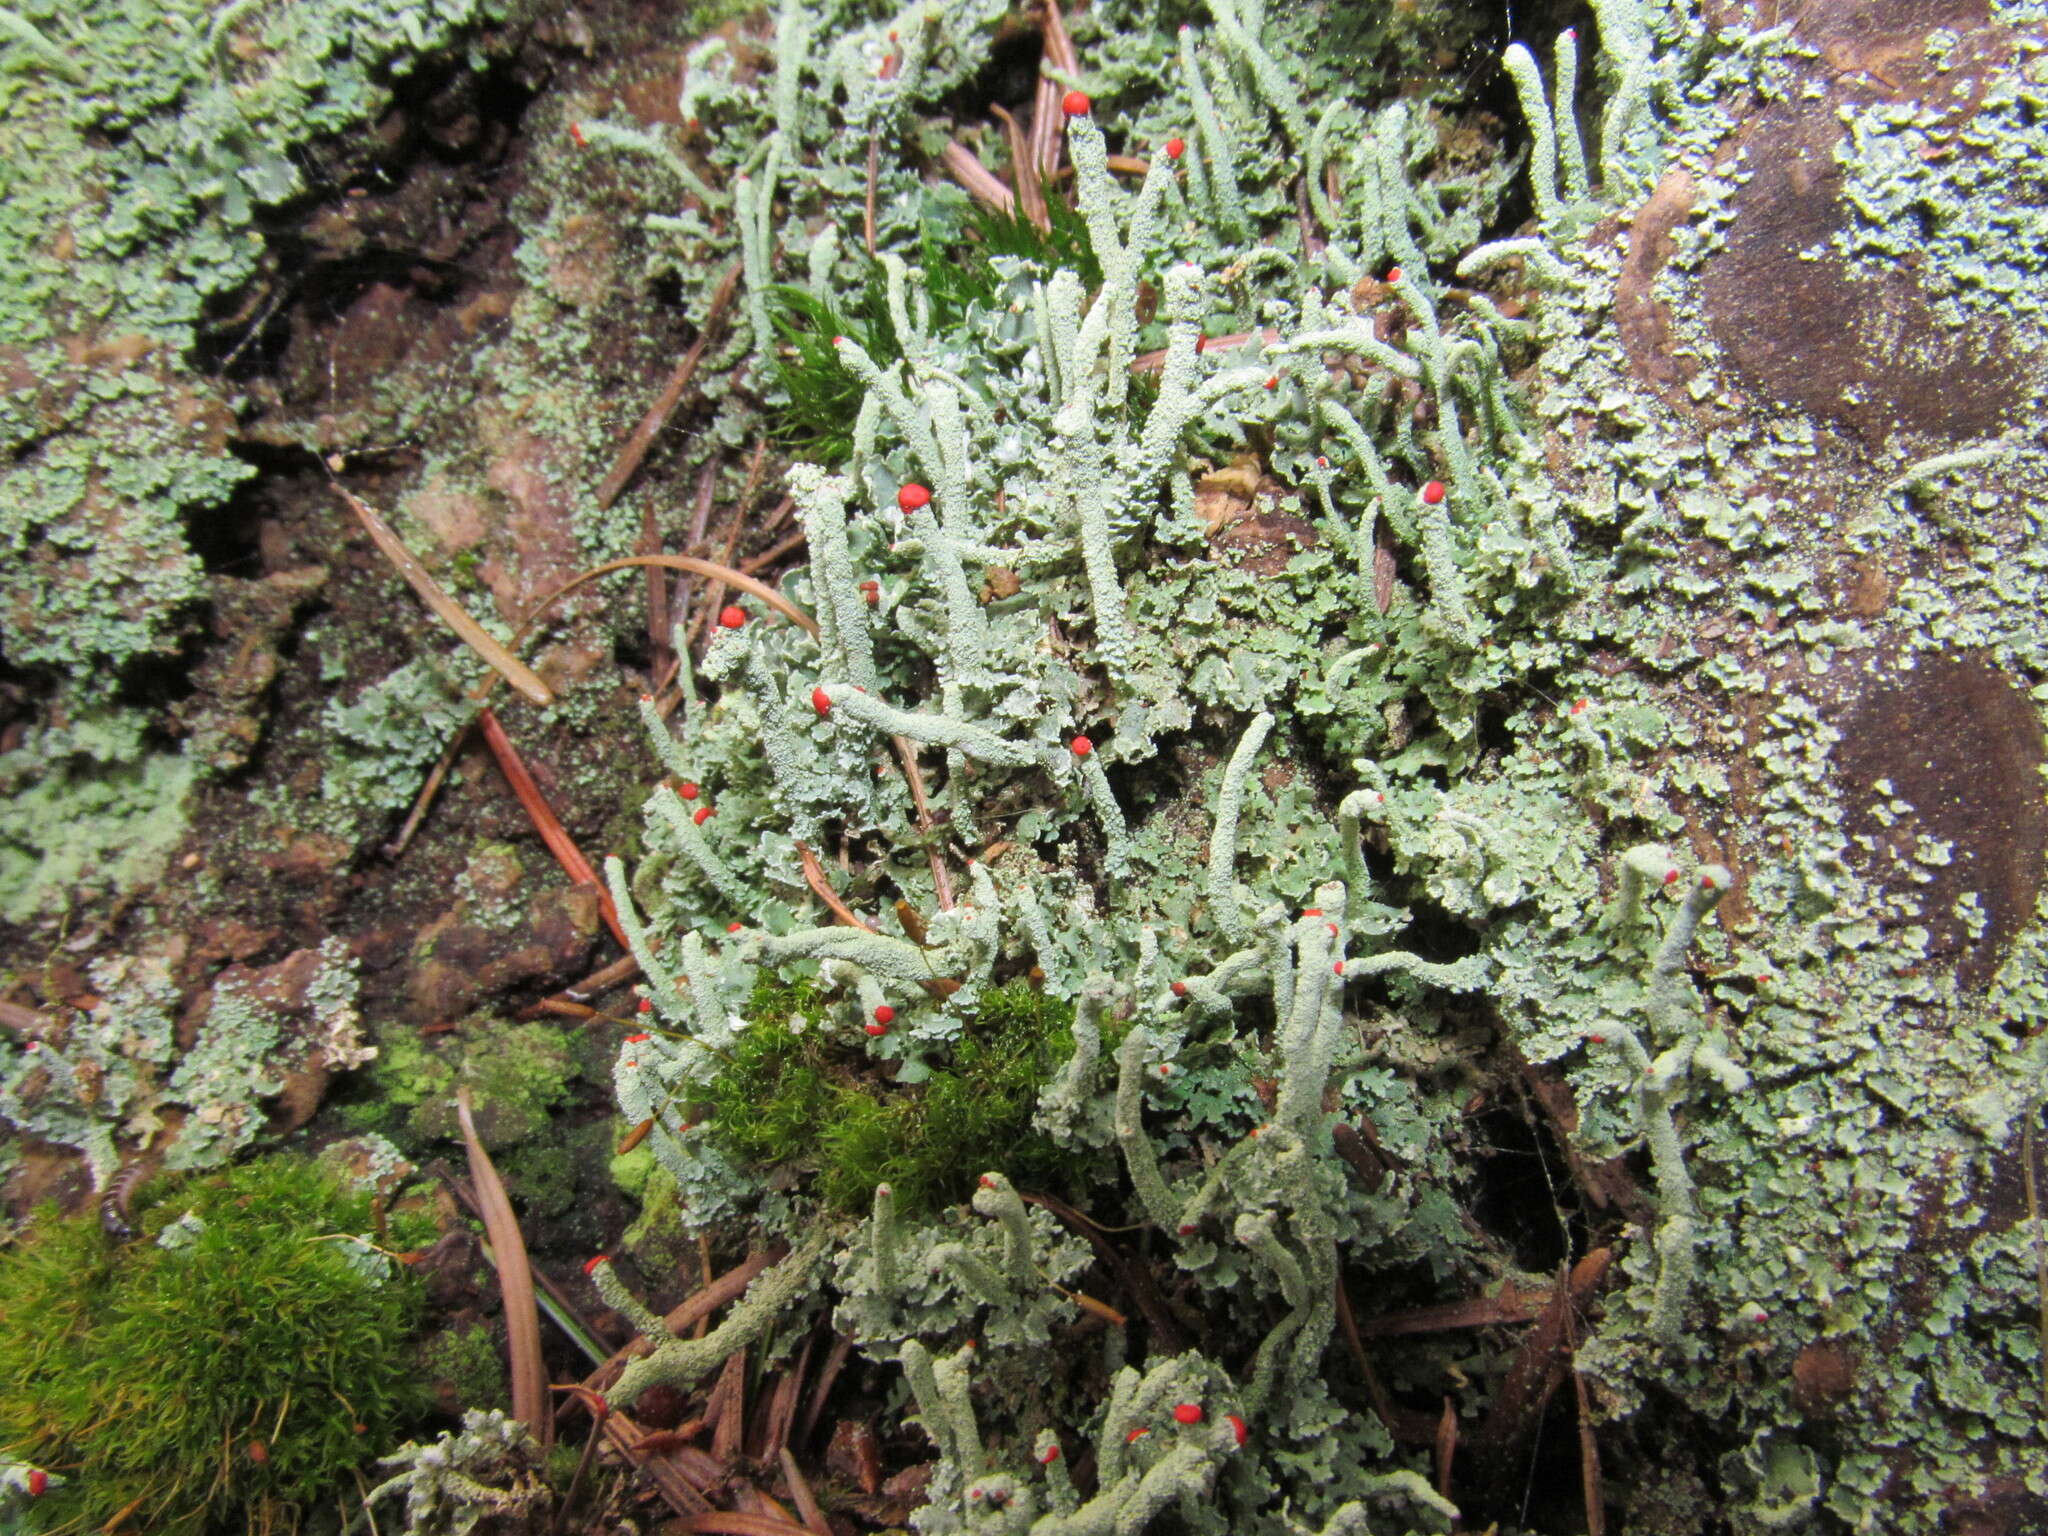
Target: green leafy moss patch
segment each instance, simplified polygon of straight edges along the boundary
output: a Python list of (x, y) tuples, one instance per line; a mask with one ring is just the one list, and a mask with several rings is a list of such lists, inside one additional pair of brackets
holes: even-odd
[(298, 1158), (272, 1157), (201, 1179), (169, 1184), (138, 1218), (139, 1236), (123, 1245), (109, 1239), (94, 1214), (67, 1217), (46, 1206), (21, 1239), (0, 1253), (0, 1458), (44, 1469), (51, 1483), (32, 1507), (32, 1529), (74, 1533), (116, 1524), (150, 1533), (296, 1529), (302, 1503), (329, 1502), (350, 1471), (390, 1446), (426, 1403), (409, 1343), (420, 1307), (418, 1287), (350, 1235), (371, 1229), (370, 1197), (350, 1194)]
[(793, 1166), (815, 1174), (815, 1193), (835, 1210), (864, 1210), (879, 1182), (892, 1185), (900, 1210), (913, 1213), (967, 1198), (979, 1174), (996, 1169), (1027, 1190), (1071, 1181), (1074, 1159), (1030, 1127), (1039, 1090), (1072, 1050), (1071, 1007), (1020, 982), (989, 991), (946, 1055), (920, 1084), (895, 1084), (876, 1077), (873, 1060), (860, 1047), (836, 1038), (819, 995), (809, 984), (761, 983), (748, 1010), (752, 1021), (707, 1091), (711, 1133), (733, 1154), (756, 1164)]

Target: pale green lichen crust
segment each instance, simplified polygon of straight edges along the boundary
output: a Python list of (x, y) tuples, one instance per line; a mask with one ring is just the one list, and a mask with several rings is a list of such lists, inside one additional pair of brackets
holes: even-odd
[(183, 799), (199, 767), (147, 731), (156, 722), (121, 701), (121, 684), (136, 662), (176, 655), (209, 591), (195, 542), (254, 469), (229, 448), (242, 401), (199, 361), (202, 339), (224, 355), (242, 336), (221, 341), (223, 316), (239, 313), (245, 330), (279, 300), (283, 275), (266, 269), (265, 217), (325, 185), (328, 141), (382, 114), (393, 100), (392, 79), (432, 51), (447, 50), (504, 10), (490, 0), (234, 0), (91, 0), (84, 5), (16, 0), (0, 13), (0, 404), (0, 650), (37, 685), (46, 722), (0, 759), (0, 782), (15, 811), (0, 817), (0, 914), (19, 922), (88, 892), (120, 891), (153, 872), (182, 827)]

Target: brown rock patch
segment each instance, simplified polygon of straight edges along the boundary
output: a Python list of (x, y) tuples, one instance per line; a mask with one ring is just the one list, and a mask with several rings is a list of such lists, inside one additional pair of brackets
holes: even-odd
[[(1931, 959), (1952, 963), (1961, 986), (1984, 987), (2034, 910), (2048, 853), (2048, 803), (2042, 792), (2043, 733), (2036, 709), (2024, 688), (1977, 656), (1950, 655), (1921, 659), (1913, 669), (1880, 671), (1848, 705), (1835, 758), (1852, 843), (1849, 860), (1876, 883), (1892, 888), (1909, 868), (1934, 876), (1920, 891)], [(1983, 933), (1974, 939), (1954, 910), (1959, 898), (1974, 891), (1988, 919)], [(1912, 854), (1922, 835), (1951, 844), (1949, 863), (1917, 867)], [(1885, 809), (1894, 796), (1913, 808), (1887, 826)], [(1874, 786), (1880, 779), (1890, 784), (1890, 795)]]
[(1825, 98), (1770, 108), (1758, 121), (1744, 146), (1755, 173), (1739, 194), (1724, 248), (1703, 270), (1701, 288), (1709, 328), (1732, 362), (1761, 389), (1876, 444), (1901, 427), (1954, 441), (1995, 434), (2019, 403), (2022, 382), (2010, 329), (1993, 323), (1956, 330), (1939, 323), (1916, 270), (1906, 266), (1869, 279), (1853, 276), (1828, 244), (1843, 222), (1841, 170), (1834, 153), (1844, 131), (1835, 114), (1845, 98), (1832, 91)]

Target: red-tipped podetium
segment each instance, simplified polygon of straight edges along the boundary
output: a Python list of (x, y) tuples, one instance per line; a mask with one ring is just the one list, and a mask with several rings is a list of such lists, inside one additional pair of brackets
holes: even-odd
[(886, 1026), (892, 1023), (897, 1013), (891, 1005), (882, 1004), (876, 1006), (873, 1011), (873, 1017), (876, 1023)]
[(1230, 1424), (1236, 1444), (1241, 1447), (1245, 1444), (1248, 1438), (1248, 1429), (1244, 1420), (1235, 1414), (1226, 1415), (1226, 1420)]
[(814, 689), (811, 697), (811, 701), (815, 710), (821, 718), (829, 715), (832, 705), (832, 700), (823, 687), (819, 686)]
[(1084, 735), (1076, 735), (1069, 744), (1074, 757), (1083, 758), (1091, 754), (1094, 749), (1094, 745), (1091, 739)]
[(932, 494), (928, 487), (916, 482), (909, 482), (900, 488), (897, 497), (899, 508), (906, 513), (915, 512), (927, 506), (931, 502)]
[(721, 609), (717, 620), (721, 627), (732, 630), (741, 629), (746, 622), (747, 616), (744, 609), (736, 605), (728, 605)]
[(712, 817), (714, 813), (713, 808), (709, 806), (699, 807), (693, 816), (693, 822), (699, 826)]
[(1086, 116), (1091, 112), (1091, 102), (1086, 94), (1078, 90), (1069, 90), (1062, 99), (1062, 110), (1070, 118)]
[(1200, 1424), (1204, 1415), (1202, 1407), (1194, 1403), (1180, 1403), (1173, 1408), (1172, 1415), (1176, 1422), (1185, 1426)]
[(594, 1274), (597, 1268), (609, 1262), (609, 1256), (603, 1253), (599, 1253), (586, 1261), (583, 1267), (583, 1272), (588, 1276)]
[(1179, 160), (1185, 152), (1186, 146), (1183, 138), (1176, 136), (1168, 140), (1165, 146), (1165, 153), (1170, 160)]
[(1423, 485), (1421, 492), (1421, 498), (1424, 503), (1430, 505), (1440, 504), (1444, 499), (1446, 492), (1444, 484), (1440, 481), (1432, 480)]

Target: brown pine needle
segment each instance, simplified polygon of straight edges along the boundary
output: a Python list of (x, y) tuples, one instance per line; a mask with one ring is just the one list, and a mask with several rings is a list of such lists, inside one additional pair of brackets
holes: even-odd
[(1010, 154), (1012, 179), (1016, 187), (1015, 202), (1029, 221), (1040, 230), (1050, 230), (1050, 220), (1038, 164), (1024, 130), (1011, 113), (999, 104), (991, 103), (990, 110), (1004, 126)]
[(876, 256), (876, 195), (879, 167), (879, 132), (871, 132), (868, 142), (866, 160), (866, 185), (863, 218), (863, 230), (865, 247), (870, 260)]
[(741, 271), (741, 264), (735, 260), (723, 274), (696, 340), (691, 344), (660, 395), (625, 442), (614, 467), (595, 493), (599, 508), (609, 508), (631, 480), (691, 384), (703, 356), (733, 296)]
[(807, 541), (806, 530), (798, 529), (782, 539), (768, 549), (756, 555), (750, 556), (741, 561), (739, 570), (750, 575), (774, 563)]
[(1005, 214), (1011, 213), (1016, 205), (1016, 199), (1010, 188), (985, 167), (971, 150), (957, 141), (949, 140), (941, 149), (941, 160), (956, 182), (972, 196)]
[(796, 846), (802, 860), (805, 879), (812, 890), (842, 924), (873, 933), (879, 930), (855, 914), (831, 888), (816, 854), (804, 843), (797, 841)]
[(809, 1485), (788, 1448), (784, 1446), (780, 1449), (779, 1458), (792, 1499), (805, 1526), (815, 1536), (831, 1536), (831, 1529)]
[(619, 570), (652, 565), (709, 577), (753, 596), (811, 634), (817, 634), (816, 621), (772, 587), (740, 569), (691, 556), (674, 554), (626, 556), (594, 566), (569, 579), (543, 598), (515, 634), (515, 641), (524, 635), (548, 607), (590, 581)]
[(542, 1362), (537, 1304), (522, 1231), (503, 1185), (475, 1130), (469, 1085), (458, 1087), (457, 1110), (477, 1199), (486, 1232), (496, 1255), (507, 1333), (512, 1411), (543, 1446), (553, 1442), (553, 1421), (548, 1409), (548, 1380)]
[(547, 803), (538, 786), (489, 706), (478, 711), (477, 723), (502, 772), (551, 853), (576, 886), (590, 886), (596, 893), (601, 914), (622, 948), (631, 949), (610, 896), (594, 870)]
[(532, 701), (545, 706), (554, 703), (554, 696), (545, 683), (504, 645), (491, 636), (446, 592), (378, 514), (329, 474), (332, 485), (358, 517), (376, 545), (431, 610), (500, 675)]
[[(543, 1012), (558, 1012), (558, 1009), (543, 1005), (558, 1003), (574, 1006), (581, 1006), (584, 999), (600, 995), (631, 980), (639, 971), (638, 960), (629, 954), (604, 967), (570, 987), (521, 1011), (517, 1016), (523, 1021), (532, 1019)], [(576, 1015), (592, 1019), (601, 1019), (609, 1017), (593, 1009), (588, 1015)]]
[(603, 1419), (602, 1432), (608, 1443), (623, 1455), (655, 1488), (662, 1498), (677, 1515), (685, 1516), (709, 1510), (711, 1506), (699, 1485), (686, 1475), (677, 1462), (666, 1455), (641, 1456), (639, 1447), (649, 1434), (625, 1413), (613, 1410)]
[[(645, 573), (650, 675), (657, 675), (664, 670), (670, 658), (673, 623), (669, 611), (669, 577), (657, 567), (647, 567)], [(660, 553), (661, 537), (652, 498), (644, 503), (641, 538), (636, 554)]]
[(670, 1529), (691, 1533), (709, 1533), (713, 1536), (808, 1536), (806, 1528), (793, 1522), (765, 1515), (716, 1510), (685, 1516), (671, 1523)]

